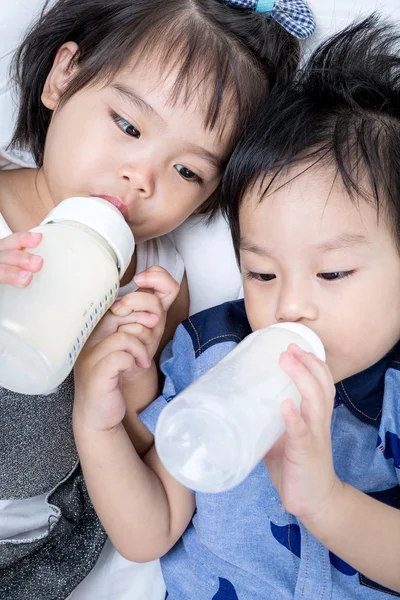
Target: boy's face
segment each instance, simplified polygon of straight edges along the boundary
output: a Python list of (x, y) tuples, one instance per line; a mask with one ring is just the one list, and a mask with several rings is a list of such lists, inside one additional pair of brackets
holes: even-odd
[(221, 178), (221, 165), (228, 155), (231, 127), (226, 127), (221, 136), (217, 127), (212, 131), (205, 129), (201, 100), (205, 99), (207, 89), (201, 85), (188, 102), (171, 103), (171, 89), (174, 82), (173, 74), (161, 85), (162, 73), (159, 68), (143, 60), (133, 67), (129, 65), (108, 84), (89, 86), (74, 95), (58, 108), (58, 99), (70, 75), (67, 67), (75, 49), (70, 42), (60, 51), (46, 85), (42, 98), (46, 106), (54, 111), (46, 140), (43, 168), (39, 171), (38, 184), (42, 197), (48, 198), (53, 205), (70, 196), (104, 196), (122, 211), (135, 236), (137, 243), (169, 232), (181, 223), (203, 203), (216, 190)]
[(286, 180), (281, 176), (274, 184), (274, 190), (261, 201), (257, 185), (244, 199), (240, 213), (240, 257), (244, 286), (246, 310), (252, 329), (256, 330), (283, 321), (298, 322), (310, 327), (321, 339), (326, 349), (327, 363), (336, 382), (363, 370), (373, 364), (387, 353), (400, 338), (400, 258), (383, 210), (378, 221), (376, 208), (361, 198), (357, 205), (350, 200), (341, 183), (334, 181), (334, 175), (329, 168), (315, 167), (295, 178), (304, 168), (304, 164), (292, 170), (288, 178), (295, 180), (278, 189)]

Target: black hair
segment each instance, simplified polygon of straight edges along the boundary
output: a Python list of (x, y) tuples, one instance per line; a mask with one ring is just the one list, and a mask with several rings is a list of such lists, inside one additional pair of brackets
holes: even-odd
[[(299, 58), (299, 42), (271, 18), (264, 14), (229, 6), (221, 0), (58, 0), (49, 8), (44, 10), (18, 50), (13, 65), (13, 73), (20, 90), (20, 105), (17, 123), (11, 146), (30, 150), (38, 166), (42, 166), (45, 141), (52, 112), (41, 103), (41, 94), (58, 49), (66, 42), (73, 41), (80, 48), (72, 63), (79, 67), (64, 93), (61, 103), (86, 86), (112, 78), (131, 58), (134, 51), (144, 56), (154, 53), (168, 76), (170, 69), (178, 67), (179, 72), (175, 82), (173, 93), (175, 100), (183, 94), (184, 99), (189, 98), (193, 90), (204, 82), (211, 83), (211, 92), (204, 108), (205, 126), (211, 129), (220, 125), (222, 102), (237, 114), (232, 144), (236, 141), (270, 89), (288, 79), (297, 66)], [(212, 202), (208, 210), (217, 210)]]
[(400, 243), (400, 34), (389, 24), (374, 14), (357, 24), (353, 24), (329, 39), (318, 47), (305, 65), (283, 89), (276, 89), (262, 107), (235, 150), (226, 169), (222, 189), (222, 209), (229, 221), (237, 258), (240, 243), (239, 210), (246, 192), (253, 187), (259, 185), (260, 200), (281, 182), (277, 178), (295, 164), (304, 163), (304, 171), (320, 162), (332, 168), (353, 201), (365, 200), (376, 206), (378, 217), (380, 208), (385, 208), (388, 212), (396, 240)]

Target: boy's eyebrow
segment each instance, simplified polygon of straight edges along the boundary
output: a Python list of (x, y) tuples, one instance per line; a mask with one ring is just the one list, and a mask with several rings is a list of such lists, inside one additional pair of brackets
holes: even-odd
[[(361, 245), (369, 243), (368, 239), (364, 235), (352, 233), (343, 233), (317, 245), (316, 244), (316, 249), (322, 253), (331, 251), (346, 247)], [(248, 240), (241, 238), (240, 243), (240, 249), (244, 251), (250, 252), (260, 256), (273, 256), (273, 252), (266, 246), (260, 246)]]
[(364, 235), (347, 232), (334, 237), (316, 246), (321, 252), (326, 252), (333, 251), (339, 249), (343, 247), (349, 247), (366, 244), (368, 243), (368, 239)]
[[(115, 92), (134, 106), (150, 114), (155, 117), (165, 126), (165, 121), (153, 107), (142, 98), (130, 87), (119, 83), (112, 83), (110, 86)], [(196, 144), (188, 143), (187, 145), (191, 151), (212, 164), (218, 171), (223, 171), (224, 163), (222, 157)]]

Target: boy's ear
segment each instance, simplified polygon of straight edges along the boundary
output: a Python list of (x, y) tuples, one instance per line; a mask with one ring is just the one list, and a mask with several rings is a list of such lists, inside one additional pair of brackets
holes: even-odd
[(58, 49), (52, 68), (47, 77), (41, 96), (42, 103), (49, 109), (53, 111), (57, 108), (59, 101), (71, 78), (75, 72), (77, 67), (74, 63), (70, 63), (79, 50), (78, 45), (74, 42), (67, 42)]

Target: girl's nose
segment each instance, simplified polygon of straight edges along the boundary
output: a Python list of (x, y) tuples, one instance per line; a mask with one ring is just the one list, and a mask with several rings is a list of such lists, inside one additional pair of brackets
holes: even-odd
[(154, 170), (147, 164), (143, 162), (132, 161), (124, 164), (119, 171), (119, 176), (130, 186), (131, 190), (136, 192), (143, 198), (148, 198), (153, 195), (155, 187), (155, 181)]

